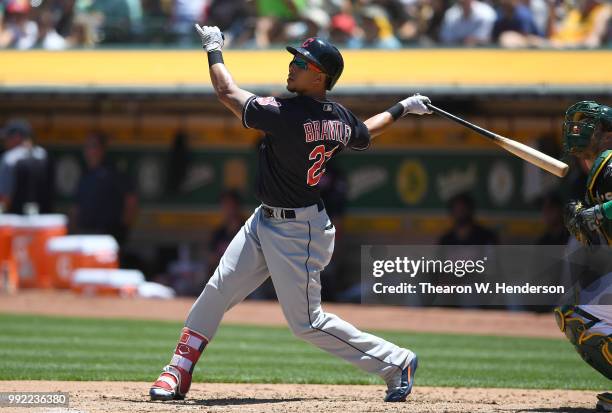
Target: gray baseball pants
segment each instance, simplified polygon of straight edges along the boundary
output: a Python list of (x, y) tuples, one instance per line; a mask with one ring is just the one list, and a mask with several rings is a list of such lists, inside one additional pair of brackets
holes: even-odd
[[(224, 313), (244, 299), (270, 276), (289, 327), (296, 336), (336, 356), (340, 357), (365, 371), (376, 374), (388, 381), (402, 369), (414, 356), (412, 352), (375, 336), (361, 331), (333, 314), (325, 313), (321, 306), (321, 290), (320, 273), (329, 262), (333, 253), (335, 230), (325, 210), (320, 211), (314, 206), (295, 209), (296, 219), (287, 219), (266, 216), (261, 206), (257, 208), (229, 245), (214, 274), (192, 307), (184, 325), (210, 339), (214, 337)], [(280, 216), (280, 209), (274, 208), (274, 216)]]

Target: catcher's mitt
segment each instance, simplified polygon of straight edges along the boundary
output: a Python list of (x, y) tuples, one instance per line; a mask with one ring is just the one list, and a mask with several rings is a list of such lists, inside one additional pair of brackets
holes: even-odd
[(584, 245), (592, 245), (600, 243), (596, 230), (601, 224), (600, 216), (601, 212), (597, 206), (590, 208), (584, 208), (583, 204), (580, 201), (572, 200), (565, 206), (564, 217), (565, 224), (569, 232), (580, 242)]

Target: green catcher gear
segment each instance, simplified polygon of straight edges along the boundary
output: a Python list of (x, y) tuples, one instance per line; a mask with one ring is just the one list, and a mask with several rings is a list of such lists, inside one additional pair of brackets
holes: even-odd
[(591, 146), (595, 132), (600, 124), (603, 131), (612, 131), (612, 108), (598, 103), (594, 101), (581, 101), (569, 107), (566, 112), (563, 127), (563, 138), (564, 150), (566, 154), (579, 155), (584, 152)]
[(572, 200), (566, 204), (564, 211), (564, 222), (567, 229), (582, 245), (595, 245), (599, 244), (599, 240), (597, 232), (606, 220), (602, 206), (598, 204), (590, 208), (586, 207), (579, 201)]
[(556, 307), (554, 311), (557, 324), (560, 329), (574, 346), (576, 350), (583, 359), (596, 370), (612, 381), (612, 337), (595, 332), (591, 332), (590, 329), (601, 321), (597, 318), (576, 306), (565, 305), (567, 306)]

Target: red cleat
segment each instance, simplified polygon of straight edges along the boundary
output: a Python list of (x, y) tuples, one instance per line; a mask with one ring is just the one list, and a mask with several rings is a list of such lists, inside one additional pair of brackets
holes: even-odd
[(152, 386), (149, 393), (152, 400), (159, 400), (163, 401), (174, 400), (183, 400), (191, 385), (191, 374), (179, 367), (169, 365), (164, 367), (162, 372), (159, 377)]

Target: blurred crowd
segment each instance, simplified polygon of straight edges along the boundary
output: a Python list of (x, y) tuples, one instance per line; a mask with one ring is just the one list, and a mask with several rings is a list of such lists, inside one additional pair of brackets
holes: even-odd
[(612, 5), (609, 0), (0, 0), (0, 48), (61, 50), (71, 48), (91, 48), (100, 45), (158, 45), (190, 47), (197, 44), (198, 38), (193, 32), (193, 22), (219, 26), (226, 36), (226, 47), (243, 48), (260, 48), (273, 47), (314, 36), (325, 36), (342, 47), (394, 49), (404, 47), (472, 47), (481, 46), (515, 48), (591, 48), (612, 46)]

